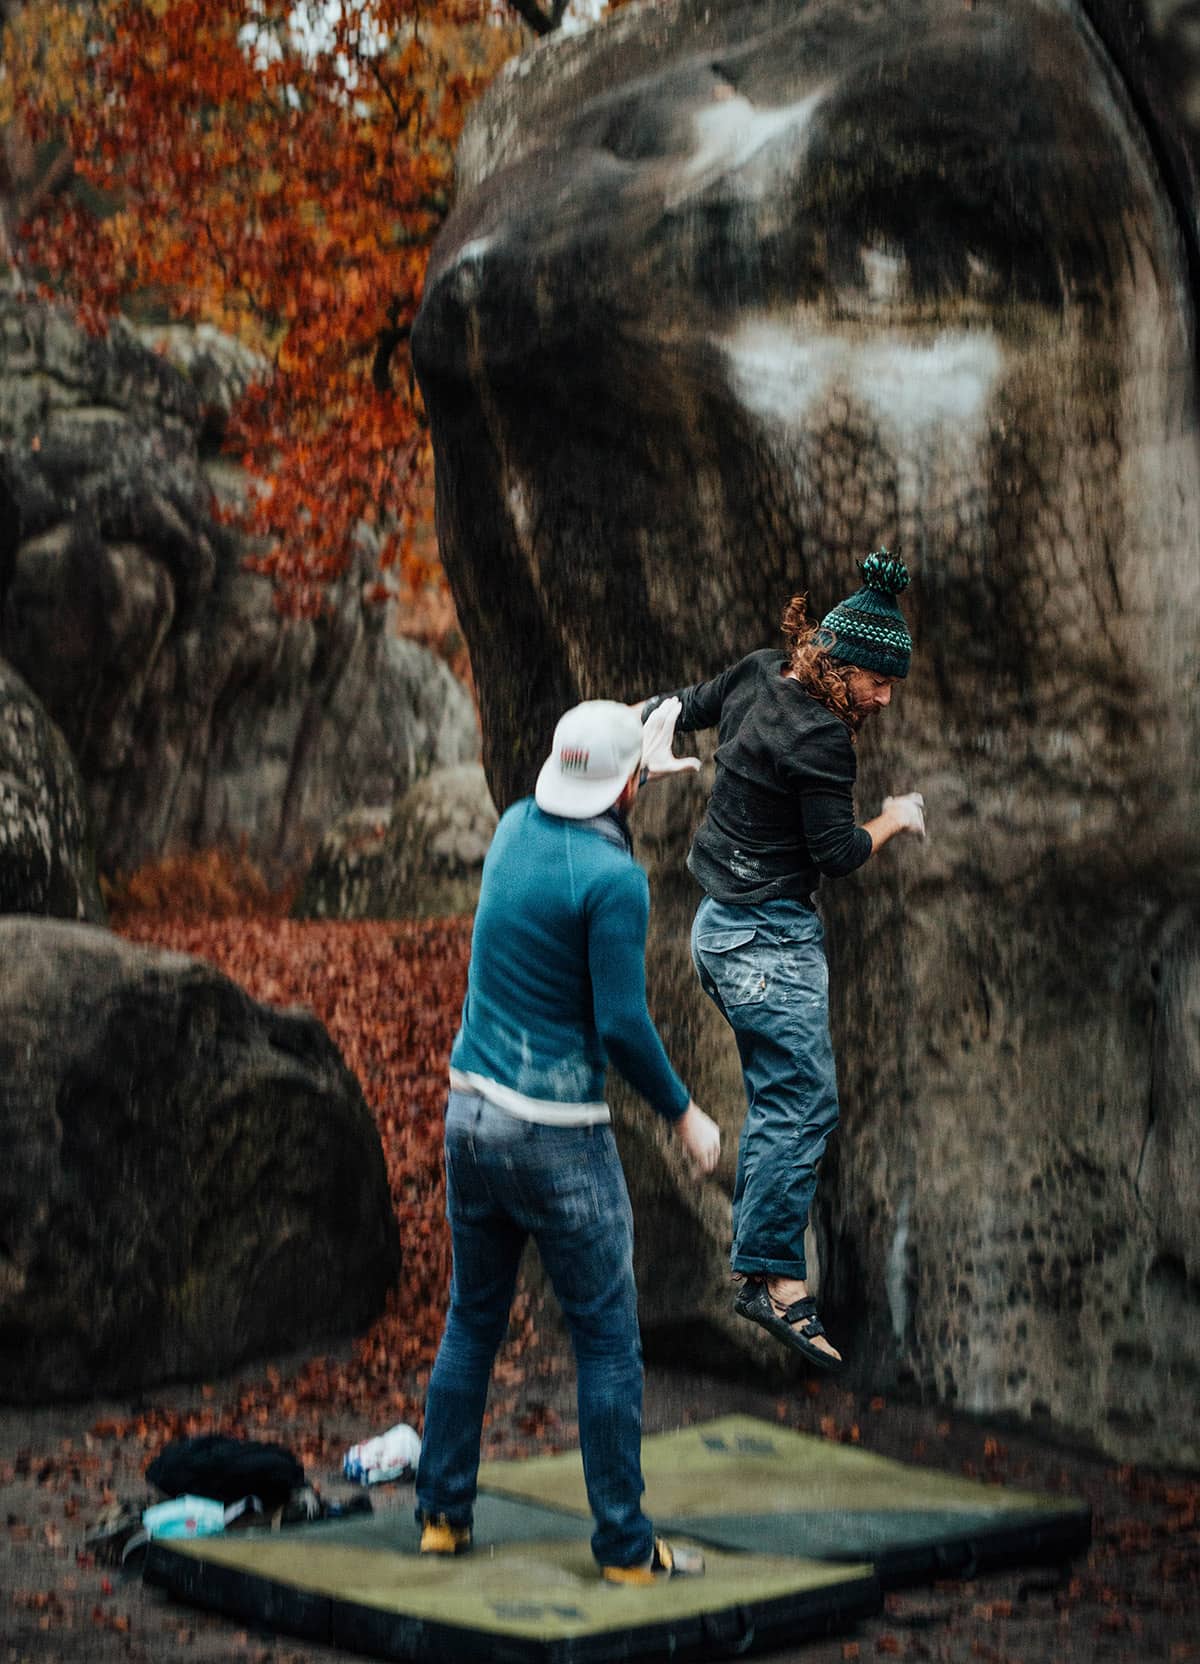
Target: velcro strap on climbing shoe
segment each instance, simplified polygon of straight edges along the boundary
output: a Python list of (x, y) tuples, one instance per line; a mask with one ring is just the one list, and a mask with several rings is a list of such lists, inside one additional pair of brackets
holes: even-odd
[(802, 1325), (805, 1334), (810, 1336), (823, 1335), (825, 1331), (817, 1314), (815, 1298), (810, 1296), (795, 1302), (789, 1306), (784, 1314), (785, 1320), (789, 1323), (799, 1323), (807, 1319)]

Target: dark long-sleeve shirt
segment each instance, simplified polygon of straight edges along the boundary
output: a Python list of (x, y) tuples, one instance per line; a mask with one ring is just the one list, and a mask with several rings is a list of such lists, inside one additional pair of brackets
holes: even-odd
[[(675, 692), (682, 705), (676, 731), (687, 732), (717, 726), (716, 776), (705, 819), (696, 833), (688, 859), (689, 870), (709, 895), (726, 903), (749, 904), (787, 896), (808, 903), (822, 876), (842, 877), (863, 864), (871, 853), (871, 836), (855, 823), (853, 797), (857, 760), (846, 724), (784, 673), (787, 659), (782, 652), (766, 650), (751, 654), (712, 679)], [(670, 694), (647, 701), (644, 716)]]

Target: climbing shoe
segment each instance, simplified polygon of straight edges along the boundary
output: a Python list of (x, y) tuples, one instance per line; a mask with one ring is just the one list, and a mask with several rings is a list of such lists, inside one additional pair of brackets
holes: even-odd
[(762, 1327), (817, 1368), (834, 1373), (843, 1367), (843, 1360), (814, 1344), (815, 1339), (826, 1334), (817, 1313), (816, 1301), (809, 1296), (784, 1307), (774, 1302), (765, 1280), (752, 1280), (748, 1278), (734, 1300), (734, 1312)]
[(607, 1582), (618, 1585), (646, 1587), (671, 1577), (703, 1575), (705, 1568), (704, 1556), (700, 1550), (687, 1545), (671, 1544), (661, 1537), (655, 1539), (651, 1556), (646, 1563), (628, 1567), (605, 1566), (602, 1570), (602, 1577)]

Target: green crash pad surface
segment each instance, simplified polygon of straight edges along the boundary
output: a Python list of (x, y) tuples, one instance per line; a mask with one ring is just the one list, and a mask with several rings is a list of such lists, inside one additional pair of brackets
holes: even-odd
[(470, 1554), (448, 1560), (417, 1556), (417, 1530), (406, 1510), (295, 1527), (279, 1533), (248, 1530), (191, 1542), (154, 1542), (149, 1549), (145, 1577), (180, 1598), (247, 1622), (387, 1658), (430, 1660), (522, 1660), (569, 1664), (610, 1659), (699, 1658), (751, 1650), (841, 1630), (880, 1606), (880, 1589), (869, 1566), (820, 1564), (788, 1556), (707, 1549), (704, 1578), (670, 1580), (645, 1590), (603, 1584), (590, 1552), (591, 1520), (516, 1499), (481, 1496), (476, 1514), (475, 1547)]
[[(731, 1416), (644, 1440), (645, 1508), (660, 1529), (728, 1549), (762, 1550), (814, 1559), (871, 1561), (885, 1584), (909, 1581), (948, 1571), (966, 1571), (1007, 1562), (1065, 1557), (1090, 1542), (1090, 1508), (1077, 1499), (991, 1485), (878, 1456), (862, 1449), (784, 1429), (751, 1417)], [(519, 1497), (582, 1519), (588, 1516), (581, 1461), (577, 1451), (527, 1461), (483, 1464), (480, 1486), (488, 1494)]]

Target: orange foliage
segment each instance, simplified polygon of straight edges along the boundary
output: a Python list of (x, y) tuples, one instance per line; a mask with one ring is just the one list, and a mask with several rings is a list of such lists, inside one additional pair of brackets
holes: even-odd
[(253, 916), (284, 917), (289, 912), (297, 884), (272, 890), (260, 870), (244, 851), (208, 849), (167, 857), (145, 865), (131, 875), (111, 882), (102, 878), (101, 886), (113, 923), (140, 916), (167, 916), (189, 920), (205, 918), (222, 919)]
[(328, 583), (345, 569), (361, 524), (377, 530), (383, 561), (414, 587), (429, 580), (432, 561), (411, 537), (411, 518), (432, 463), (428, 435), (407, 363), (406, 340), (420, 297), (429, 247), (450, 205), (453, 149), (470, 102), (520, 40), (517, 32), (490, 24), (487, 0), (99, 0), (82, 11), (67, 0), (31, 0), (5, 35), (5, 86), (35, 144), (66, 140), (75, 165), (75, 188), (39, 202), (22, 226), (27, 261), (52, 291), (73, 297), (83, 322), (96, 331), (124, 303), (214, 322), (262, 353), (264, 369), (235, 414), (227, 445), (249, 470), (256, 488), (238, 520), (267, 547), (256, 564), (275, 577), (292, 610), (314, 612)]

